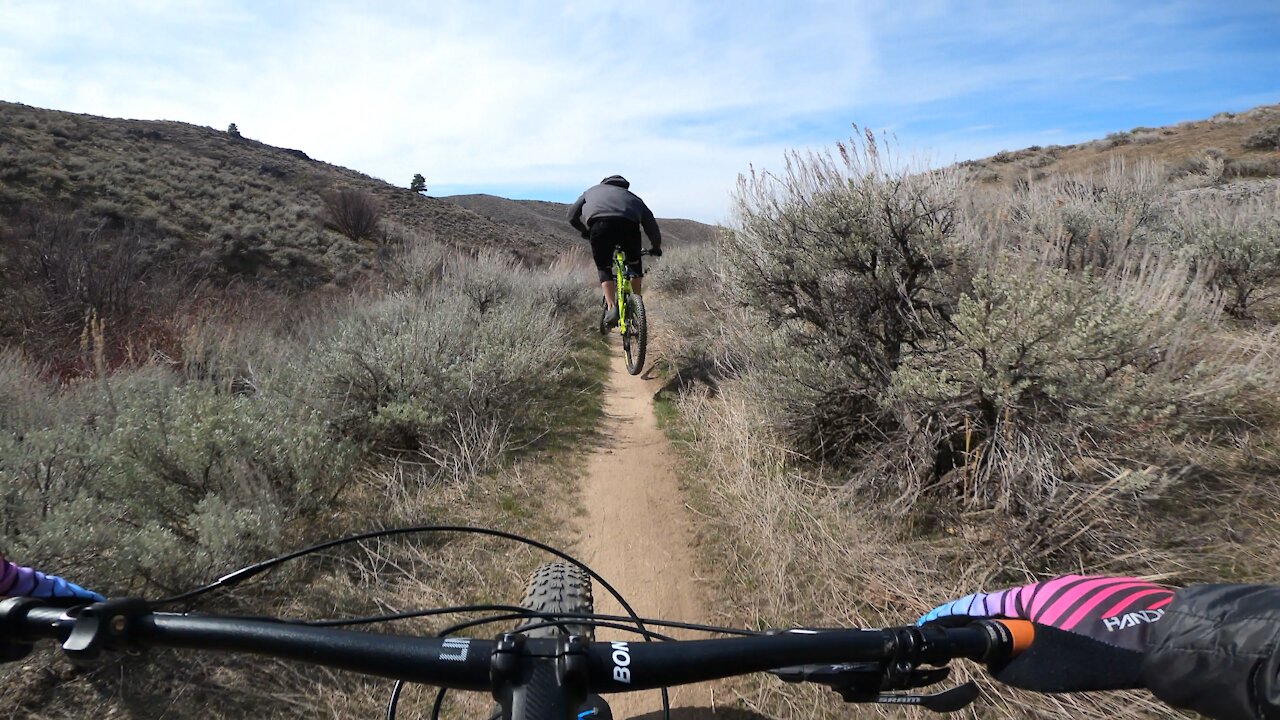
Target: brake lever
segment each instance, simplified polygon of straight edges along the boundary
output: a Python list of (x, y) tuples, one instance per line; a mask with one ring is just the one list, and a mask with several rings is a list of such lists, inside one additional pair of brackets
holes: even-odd
[(809, 682), (826, 685), (839, 694), (845, 702), (916, 706), (940, 713), (957, 711), (971, 704), (980, 695), (977, 685), (971, 681), (938, 693), (926, 694), (892, 693), (884, 690), (906, 690), (931, 685), (946, 679), (950, 673), (950, 668), (912, 668), (892, 673), (879, 663), (865, 662), (793, 666), (775, 669), (768, 671), (788, 683)]
[(936, 693), (922, 695), (908, 694), (881, 693), (874, 696), (851, 697), (842, 693), (845, 702), (869, 703), (918, 706), (933, 712), (942, 713), (954, 712), (963, 709), (976, 700), (980, 693), (978, 686), (972, 680), (958, 686)]

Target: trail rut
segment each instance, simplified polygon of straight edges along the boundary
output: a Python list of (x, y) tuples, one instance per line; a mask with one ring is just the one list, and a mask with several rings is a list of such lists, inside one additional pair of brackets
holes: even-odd
[[(586, 509), (582, 530), (583, 558), (621, 593), (640, 616), (696, 622), (706, 620), (705, 590), (695, 574), (692, 521), (676, 477), (676, 459), (667, 439), (657, 425), (652, 398), (661, 383), (628, 374), (616, 339), (607, 383), (603, 422), (606, 438), (588, 459), (582, 493)], [(615, 719), (631, 718), (661, 711), (661, 699), (658, 690), (610, 696)], [(672, 708), (707, 708), (691, 715), (709, 715), (714, 700), (711, 685), (700, 684), (670, 689)], [(596, 611), (623, 615), (622, 607), (599, 586), (595, 588)], [(636, 641), (636, 636), (617, 631), (600, 630), (599, 639)], [(675, 637), (699, 637), (675, 631)], [(691, 717), (687, 710), (679, 716)]]

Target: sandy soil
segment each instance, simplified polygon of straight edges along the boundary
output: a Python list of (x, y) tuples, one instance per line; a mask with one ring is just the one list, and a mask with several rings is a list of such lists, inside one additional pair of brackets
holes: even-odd
[[(695, 574), (692, 551), (692, 520), (674, 472), (677, 460), (654, 416), (652, 397), (662, 383), (627, 374), (617, 337), (607, 386), (604, 424), (613, 441), (600, 444), (588, 461), (582, 496), (587, 509), (582, 532), (582, 556), (587, 563), (609, 581), (641, 616), (697, 622), (706, 619), (703, 587)], [(615, 718), (632, 718), (660, 711), (662, 701), (658, 690), (608, 696)], [(705, 684), (670, 689), (671, 708), (710, 708), (714, 706), (712, 686)], [(598, 613), (624, 614), (617, 602), (597, 583), (594, 593)], [(601, 630), (598, 639), (637, 639), (619, 631)], [(708, 711), (692, 713), (687, 709), (672, 717), (710, 716)], [(700, 637), (675, 631), (676, 637)]]

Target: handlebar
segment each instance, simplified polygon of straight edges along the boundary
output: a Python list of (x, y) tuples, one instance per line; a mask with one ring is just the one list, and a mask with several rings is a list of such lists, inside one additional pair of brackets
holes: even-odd
[[(641, 248), (639, 255), (642, 256), (652, 256), (651, 248)], [(621, 244), (615, 245), (614, 252), (616, 253), (621, 252), (625, 252)], [(660, 257), (659, 255), (654, 257)]]
[[(473, 691), (497, 690), (507, 677), (519, 675), (523, 666), (540, 659), (554, 663), (562, 684), (573, 682), (592, 694), (652, 689), (705, 681), (808, 663), (874, 663), (884, 667), (891, 681), (894, 669), (914, 669), (916, 664), (943, 665), (955, 657), (984, 662), (1016, 654), (1028, 630), (1010, 621), (979, 621), (963, 627), (909, 626), (871, 630), (793, 630), (753, 637), (679, 641), (665, 643), (589, 642), (580, 637), (549, 639), (506, 633), (494, 640), (420, 637), (371, 633), (294, 624), (275, 620), (152, 612), (144, 600), (120, 599), (69, 609), (51, 607), (33, 599), (15, 598), (0, 602), (0, 646), (27, 646), (41, 639), (57, 640), (74, 663), (90, 662), (103, 651), (166, 647), (242, 652), (294, 660), (388, 678)], [(903, 689), (915, 686), (905, 679), (882, 689)]]

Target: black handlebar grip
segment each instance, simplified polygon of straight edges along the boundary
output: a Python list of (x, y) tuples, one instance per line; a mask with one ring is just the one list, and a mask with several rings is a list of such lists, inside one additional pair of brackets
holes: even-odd
[(969, 659), (985, 663), (989, 666), (1005, 663), (1023, 652), (1031, 646), (1035, 637), (1035, 626), (1031, 621), (1012, 619), (985, 619), (971, 623), (968, 627), (982, 630), (987, 636), (986, 648), (979, 654), (965, 654)]

